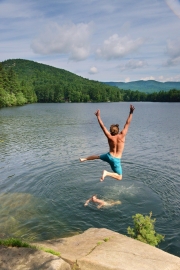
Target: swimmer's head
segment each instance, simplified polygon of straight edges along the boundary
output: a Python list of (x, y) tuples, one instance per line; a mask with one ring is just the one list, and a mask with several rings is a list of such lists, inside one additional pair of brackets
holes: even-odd
[(112, 136), (117, 135), (119, 132), (119, 125), (117, 124), (112, 124), (110, 127), (110, 132)]
[(97, 195), (96, 194), (92, 196), (92, 200), (97, 199)]

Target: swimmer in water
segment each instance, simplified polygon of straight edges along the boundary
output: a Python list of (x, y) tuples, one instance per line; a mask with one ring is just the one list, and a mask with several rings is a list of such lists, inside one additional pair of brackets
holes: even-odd
[(91, 202), (98, 204), (97, 207), (98, 209), (104, 206), (110, 206), (118, 204), (122, 204), (121, 203), (120, 201), (108, 201), (108, 202), (97, 198), (97, 195), (93, 195), (92, 197), (85, 202), (84, 206), (87, 206), (89, 202), (93, 201)]

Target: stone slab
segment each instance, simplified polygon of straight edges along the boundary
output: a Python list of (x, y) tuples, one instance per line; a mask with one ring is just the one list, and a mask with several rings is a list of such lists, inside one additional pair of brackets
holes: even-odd
[(69, 264), (64, 261), (59, 257), (43, 251), (41, 251), (34, 249), (28, 248), (6, 247), (0, 246), (0, 270), (71, 270), (71, 268)]
[(157, 248), (112, 231), (104, 228), (100, 229), (92, 228), (81, 234), (68, 238), (62, 238), (54, 240), (50, 240), (35, 244), (53, 249), (61, 253), (61, 257), (65, 260), (71, 262), (77, 262), (81, 270), (180, 270), (180, 258), (165, 252)]

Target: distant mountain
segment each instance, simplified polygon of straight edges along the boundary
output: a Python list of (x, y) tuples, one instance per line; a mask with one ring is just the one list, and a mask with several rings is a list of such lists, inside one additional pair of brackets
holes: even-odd
[(137, 81), (134, 81), (126, 83), (122, 82), (106, 82), (104, 83), (111, 86), (115, 86), (121, 89), (128, 90), (137, 91), (146, 93), (150, 93), (164, 91), (166, 92), (172, 89), (180, 90), (180, 82), (160, 82), (153, 80), (148, 80), (146, 81), (141, 80)]

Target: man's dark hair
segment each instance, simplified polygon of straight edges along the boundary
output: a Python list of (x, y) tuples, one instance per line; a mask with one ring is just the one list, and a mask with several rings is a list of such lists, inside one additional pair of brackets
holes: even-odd
[(119, 132), (119, 125), (117, 124), (112, 124), (110, 127), (110, 132), (112, 136), (117, 135)]

